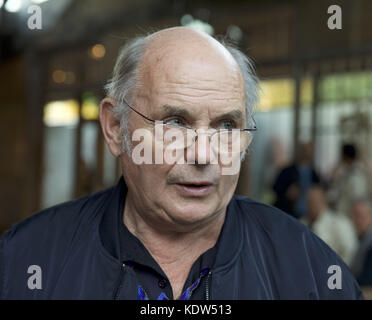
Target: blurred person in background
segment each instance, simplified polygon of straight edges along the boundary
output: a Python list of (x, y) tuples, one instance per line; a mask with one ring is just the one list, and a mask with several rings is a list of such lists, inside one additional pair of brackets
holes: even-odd
[(328, 206), (326, 196), (324, 190), (319, 184), (310, 188), (307, 195), (307, 212), (301, 221), (334, 250), (338, 253), (343, 260), (344, 260), (349, 266), (357, 248), (358, 242), (355, 230), (353, 224), (346, 218), (331, 211)]
[(295, 163), (281, 170), (274, 183), (273, 189), (276, 195), (276, 200), (273, 205), (296, 218), (300, 218), (306, 213), (306, 194), (312, 185), (320, 183), (320, 179), (312, 165), (313, 146), (311, 142), (307, 142), (299, 145)]
[(336, 212), (350, 217), (351, 210), (351, 204), (358, 199), (368, 197), (370, 192), (367, 172), (359, 160), (358, 151), (355, 145), (351, 144), (343, 144), (341, 151), (341, 161), (335, 168), (331, 176), (329, 183), (328, 198), (330, 205)]
[(372, 286), (372, 198), (365, 198), (354, 202), (351, 209), (353, 219), (360, 241), (359, 247), (355, 255), (351, 266), (351, 270), (357, 279), (358, 283), (362, 286)]
[(287, 158), (289, 153), (286, 145), (282, 138), (275, 136), (270, 141), (267, 146), (265, 154), (263, 158), (261, 173), (261, 177), (263, 192), (262, 201), (265, 203), (273, 203), (275, 200), (275, 194), (272, 187), (278, 173), (282, 168), (287, 167), (291, 160)]

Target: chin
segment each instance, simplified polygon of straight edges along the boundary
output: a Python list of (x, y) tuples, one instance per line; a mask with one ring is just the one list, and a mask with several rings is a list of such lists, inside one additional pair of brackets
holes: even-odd
[(200, 225), (201, 222), (207, 220), (213, 216), (215, 212), (215, 206), (207, 205), (195, 205), (187, 207), (181, 207), (171, 208), (168, 212), (172, 212), (171, 219), (176, 222), (180, 225), (185, 226)]

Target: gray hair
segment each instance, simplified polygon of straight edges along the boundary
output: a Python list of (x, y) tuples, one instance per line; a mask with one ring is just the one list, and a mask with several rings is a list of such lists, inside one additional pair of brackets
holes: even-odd
[(128, 41), (126, 45), (121, 49), (114, 68), (112, 77), (105, 86), (106, 94), (109, 97), (115, 100), (117, 104), (112, 108), (115, 115), (120, 122), (120, 135), (122, 146), (121, 145), (122, 152), (130, 152), (131, 148), (131, 143), (129, 135), (128, 121), (131, 110), (125, 103), (125, 101), (131, 104), (134, 98), (133, 94), (135, 89), (139, 87), (138, 74), (138, 67), (148, 43), (148, 37), (144, 36), (140, 36)]
[[(140, 85), (138, 77), (138, 68), (149, 41), (149, 36), (140, 36), (131, 40), (121, 49), (114, 68), (112, 77), (105, 86), (107, 96), (117, 101), (117, 105), (113, 109), (114, 114), (120, 121), (120, 133), (122, 144), (122, 152), (130, 152), (131, 148), (131, 143), (129, 135), (128, 122), (129, 116), (131, 111), (125, 102), (132, 104), (134, 97), (133, 93)], [(245, 85), (245, 100), (246, 122), (247, 127), (254, 125), (253, 115), (255, 107), (259, 100), (258, 87), (259, 80), (255, 73), (252, 61), (242, 52), (231, 44), (223, 40), (217, 40), (227, 49), (236, 61), (241, 71)], [(242, 154), (241, 161), (245, 158), (247, 151), (246, 149)]]

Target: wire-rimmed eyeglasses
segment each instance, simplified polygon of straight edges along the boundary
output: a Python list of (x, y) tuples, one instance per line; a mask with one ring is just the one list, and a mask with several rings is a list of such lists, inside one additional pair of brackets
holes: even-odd
[[(164, 121), (151, 119), (135, 109), (128, 102), (124, 100), (125, 104), (132, 110), (146, 120), (154, 124), (155, 130), (155, 140), (163, 144), (164, 147), (177, 150), (178, 149), (183, 149), (191, 147), (196, 141), (201, 131), (184, 125), (165, 123)], [(252, 118), (254, 124), (253, 128), (248, 128), (240, 129), (236, 128), (230, 129), (223, 129), (217, 130), (215, 129), (211, 132), (205, 131), (202, 133), (207, 133), (209, 137), (209, 142), (212, 148), (218, 153), (235, 153), (244, 151), (248, 146), (252, 140), (252, 136), (250, 132), (258, 130), (253, 116)]]

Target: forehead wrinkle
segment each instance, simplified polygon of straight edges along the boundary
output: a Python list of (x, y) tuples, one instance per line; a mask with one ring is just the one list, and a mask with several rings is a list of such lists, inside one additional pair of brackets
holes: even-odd
[(156, 90), (157, 98), (161, 100), (165, 104), (174, 104), (169, 101), (177, 101), (179, 105), (193, 105), (197, 106), (208, 105), (213, 105), (213, 103), (218, 110), (222, 104), (238, 105), (244, 107), (245, 102), (245, 98), (244, 91), (236, 87), (230, 90), (227, 87), (223, 90), (219, 89), (209, 90), (201, 90), (200, 88), (193, 90), (182, 90), (185, 88), (175, 87), (173, 88), (165, 85)]
[(240, 84), (238, 79), (232, 78), (228, 80), (212, 79), (202, 79), (198, 78), (181, 81), (177, 78), (175, 79), (166, 79), (163, 85), (167, 86), (173, 89), (181, 88), (197, 90), (204, 91), (211, 90), (209, 91), (238, 90), (242, 90), (242, 86)]
[(231, 96), (227, 98), (226, 96), (222, 97), (221, 96), (224, 92), (219, 91), (203, 90), (194, 90), (186, 92), (176, 92), (172, 90), (166, 91), (168, 90), (165, 90), (161, 92), (162, 96), (167, 96), (170, 98), (178, 98), (182, 99), (189, 98), (210, 98), (214, 100), (214, 101), (227, 100), (237, 100), (237, 101), (241, 100), (241, 96), (240, 95), (237, 97)]
[(234, 70), (223, 68), (214, 65), (209, 67), (205, 72), (200, 71), (197, 64), (193, 65), (185, 62), (183, 67), (179, 66), (177, 71), (170, 68), (165, 68), (162, 71), (160, 68), (156, 68), (151, 72), (147, 72), (147, 76), (148, 84), (159, 88), (174, 90), (194, 90), (199, 91), (224, 92), (244, 91), (244, 85), (242, 80), (236, 71)]
[(158, 65), (152, 70), (152, 74), (162, 79), (167, 82), (171, 82), (182, 85), (186, 85), (189, 83), (197, 83), (201, 86), (208, 86), (216, 81), (227, 84), (238, 84), (242, 79), (240, 71), (234, 67), (225, 64), (218, 59), (212, 59), (207, 62), (204, 62), (197, 58), (193, 59), (187, 56), (186, 56), (178, 61), (177, 65), (173, 65), (177, 62), (175, 61), (164, 62), (164, 66)]
[(207, 97), (211, 96), (215, 99), (219, 100), (222, 94), (224, 99), (228, 98), (231, 99), (240, 99), (244, 100), (245, 93), (242, 84), (237, 81), (220, 81), (213, 79), (207, 81), (201, 80), (196, 79), (195, 81), (161, 81), (157, 82), (158, 88), (157, 92), (161, 92), (161, 94), (170, 95), (177, 95), (189, 97)]
[[(185, 107), (181, 106), (175, 106), (166, 104), (162, 106), (162, 110), (166, 113), (174, 115), (181, 115), (191, 117), (193, 112), (190, 108)], [(230, 116), (230, 117), (235, 119), (239, 119), (243, 116), (243, 112), (239, 109), (228, 110), (229, 106), (226, 106), (227, 110), (225, 111), (220, 112), (215, 115), (215, 118), (226, 116)]]

